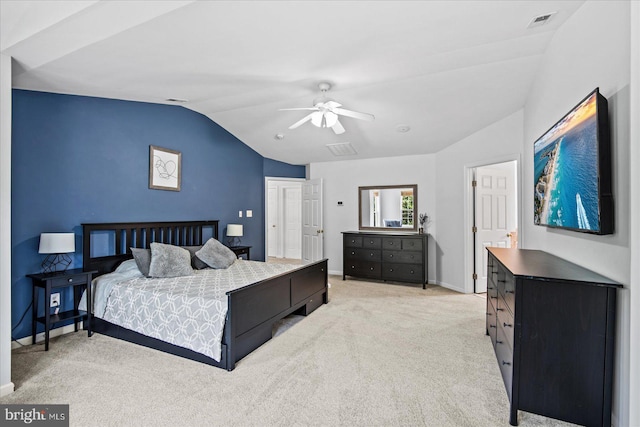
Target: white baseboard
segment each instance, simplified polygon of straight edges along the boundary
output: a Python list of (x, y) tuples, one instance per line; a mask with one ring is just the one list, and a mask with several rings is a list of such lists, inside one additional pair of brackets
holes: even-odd
[(0, 388), (0, 397), (13, 393), (15, 388), (13, 382), (9, 382), (8, 384), (1, 385)]
[[(64, 334), (75, 332), (74, 324), (70, 324), (59, 328), (51, 329), (49, 335), (50, 339)], [(28, 336), (12, 342), (12, 349), (18, 348), (24, 346), (28, 346), (32, 344), (32, 336)], [(36, 334), (36, 344), (44, 341), (44, 332)], [(83, 322), (79, 322), (79, 330), (82, 330), (83, 326)]]
[(435, 284), (439, 285), (440, 286), (457, 292), (464, 293), (465, 293), (464, 289), (460, 289), (460, 288), (449, 284), (445, 282), (436, 282)]

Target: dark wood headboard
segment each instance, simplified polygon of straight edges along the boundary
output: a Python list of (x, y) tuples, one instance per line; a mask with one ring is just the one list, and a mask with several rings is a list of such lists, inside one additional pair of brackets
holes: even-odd
[[(205, 221), (148, 222), (112, 223), (88, 223), (82, 224), (83, 232), (83, 270), (87, 271), (98, 270), (94, 277), (111, 272), (123, 261), (133, 257), (129, 248), (149, 248), (152, 242), (156, 242), (182, 246), (203, 245), (203, 231), (212, 227), (211, 236), (218, 239), (218, 220), (207, 220)], [(99, 235), (109, 234), (105, 238), (113, 243), (113, 253), (91, 257), (94, 238)]]

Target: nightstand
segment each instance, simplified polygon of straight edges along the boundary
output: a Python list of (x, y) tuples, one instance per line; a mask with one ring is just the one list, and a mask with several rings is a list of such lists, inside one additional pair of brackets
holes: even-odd
[[(98, 271), (84, 271), (81, 269), (72, 269), (62, 272), (42, 273), (26, 275), (32, 279), (33, 295), (32, 322), (32, 344), (36, 343), (36, 330), (37, 322), (45, 324), (45, 351), (48, 351), (49, 343), (49, 335), (52, 325), (66, 320), (73, 319), (75, 323), (75, 331), (78, 331), (79, 320), (86, 320), (86, 327), (89, 337), (92, 335), (91, 328), (90, 310), (86, 311), (78, 310), (78, 306), (83, 290), (87, 290), (87, 307), (91, 308), (91, 286), (92, 276)], [(51, 315), (50, 298), (53, 289), (73, 287), (74, 297), (74, 305), (73, 309)], [(39, 291), (38, 287), (44, 289), (44, 316), (37, 317), (38, 309)]]
[(242, 255), (246, 255), (246, 259), (250, 261), (250, 250), (251, 246), (230, 246), (229, 249), (230, 249), (235, 253), (238, 258)]

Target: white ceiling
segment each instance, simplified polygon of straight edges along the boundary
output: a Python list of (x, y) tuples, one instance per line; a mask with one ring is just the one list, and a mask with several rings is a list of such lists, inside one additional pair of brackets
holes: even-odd
[[(169, 97), (189, 100), (181, 105), (204, 114), (265, 157), (296, 164), (347, 159), (433, 153), (522, 108), (545, 49), (559, 26), (582, 5), (583, 1), (141, 1), (0, 1), (0, 50), (14, 58), (14, 88), (162, 103)], [(282, 108), (311, 106), (321, 80), (334, 85), (328, 95), (343, 104), (344, 108), (375, 114), (376, 120), (370, 123), (349, 118), (340, 119), (346, 131), (342, 136), (308, 123), (292, 131), (287, 128), (307, 113), (303, 111), (277, 111)], [(359, 154), (336, 158), (324, 145), (349, 141)], [(548, 24), (533, 28), (526, 27), (534, 16), (557, 11)], [(400, 123), (411, 128), (406, 134), (395, 131)], [(281, 141), (273, 138), (278, 133), (285, 135)]]

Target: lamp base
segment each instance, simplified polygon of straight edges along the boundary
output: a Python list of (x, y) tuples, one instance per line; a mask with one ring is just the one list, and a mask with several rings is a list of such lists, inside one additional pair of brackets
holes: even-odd
[[(48, 254), (41, 264), (44, 273), (51, 273), (59, 271), (66, 271), (72, 261), (70, 257), (66, 254)], [(58, 271), (58, 266), (64, 267)]]
[(238, 237), (232, 237), (228, 238), (228, 246), (230, 247), (239, 246), (241, 242), (241, 239)]

